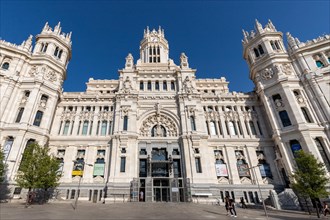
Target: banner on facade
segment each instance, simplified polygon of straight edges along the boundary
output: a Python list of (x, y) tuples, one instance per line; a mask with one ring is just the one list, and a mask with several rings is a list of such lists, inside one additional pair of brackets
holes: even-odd
[(241, 164), (237, 164), (237, 165), (239, 176), (243, 176), (243, 177), (247, 176), (251, 176), (250, 175), (248, 164), (242, 163)]
[(227, 169), (226, 164), (215, 164), (216, 170), (216, 175), (219, 176), (228, 176), (228, 172)]
[(6, 161), (8, 156), (9, 156), (10, 151), (13, 144), (13, 139), (8, 139), (10, 140), (7, 140), (4, 146), (3, 153), (4, 151), (4, 161)]
[(82, 161), (78, 161), (74, 163), (73, 171), (72, 172), (72, 176), (83, 176), (84, 164), (84, 162)]
[(93, 175), (96, 176), (104, 176), (104, 172), (105, 164), (103, 163), (97, 163), (95, 164), (94, 165), (94, 170)]

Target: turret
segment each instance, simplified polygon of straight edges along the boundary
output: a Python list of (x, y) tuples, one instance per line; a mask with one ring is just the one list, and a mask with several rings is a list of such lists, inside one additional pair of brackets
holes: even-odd
[(65, 67), (70, 59), (71, 59), (71, 44), (72, 46), (71, 37), (71, 32), (67, 34), (66, 34), (62, 32), (61, 31), (60, 21), (54, 28), (54, 30), (49, 26), (47, 22), (39, 35), (36, 36), (36, 45), (33, 52), (34, 55), (48, 55), (55, 60)]
[(250, 77), (253, 81), (255, 77), (253, 69), (260, 61), (264, 61), (264, 57), (270, 57), (268, 55), (282, 54), (286, 53), (281, 32), (278, 32), (273, 24), (269, 19), (268, 23), (263, 27), (256, 19), (255, 24), (255, 30), (252, 30), (250, 33), (244, 30), (243, 31), (243, 35), (244, 37), (242, 41), (243, 45), (243, 57), (247, 62), (251, 70)]
[(164, 30), (159, 27), (157, 32), (154, 28), (151, 32), (148, 26), (144, 31), (144, 37), (141, 41), (140, 46), (140, 59), (142, 63), (168, 63), (169, 59), (169, 48), (167, 40), (165, 38)]

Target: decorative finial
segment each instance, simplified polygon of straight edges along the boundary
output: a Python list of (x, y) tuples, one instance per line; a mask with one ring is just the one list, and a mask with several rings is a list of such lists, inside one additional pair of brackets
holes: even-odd
[(256, 31), (259, 33), (261, 33), (263, 30), (262, 26), (256, 18), (255, 20), (255, 24), (256, 22), (255, 27)]

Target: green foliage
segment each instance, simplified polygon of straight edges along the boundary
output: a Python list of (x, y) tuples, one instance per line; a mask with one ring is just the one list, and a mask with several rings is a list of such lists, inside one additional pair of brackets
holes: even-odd
[(5, 178), (5, 174), (6, 168), (4, 161), (4, 153), (2, 148), (1, 147), (0, 145), (0, 184), (4, 182)]
[(329, 194), (326, 190), (326, 185), (329, 181), (326, 175), (325, 167), (323, 163), (317, 161), (317, 160), (312, 154), (308, 154), (301, 150), (300, 150), (295, 153), (296, 156), (295, 161), (296, 159), (297, 168), (292, 176), (294, 180), (291, 186), (297, 192), (302, 196), (306, 198), (316, 199), (317, 198), (324, 198)]
[(59, 185), (58, 181), (61, 176), (59, 172), (58, 172), (60, 164), (58, 160), (54, 157), (49, 155), (49, 147), (42, 147), (37, 144), (31, 144), (25, 149), (20, 166), (16, 181), (20, 187), (24, 188), (28, 188), (29, 190), (34, 189), (41, 188), (46, 190), (55, 187)]

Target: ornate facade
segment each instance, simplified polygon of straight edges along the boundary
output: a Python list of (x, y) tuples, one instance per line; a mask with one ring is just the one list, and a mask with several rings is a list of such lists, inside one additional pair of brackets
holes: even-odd
[(19, 46), (1, 40), (0, 73), (1, 108), (0, 117), (0, 143), (4, 148), (8, 168), (7, 177), (14, 197), (21, 193), (15, 184), (15, 178), (25, 147), (32, 142), (50, 146), (52, 152), (61, 162), (62, 177), (58, 189), (57, 199), (74, 199), (79, 195), (79, 199), (97, 202), (120, 200), (129, 201), (139, 201), (139, 193), (143, 192), (143, 201), (209, 201), (229, 195), (237, 199), (243, 196), (248, 203), (258, 203), (261, 197), (268, 198), (270, 191), (279, 193), (289, 186), (289, 176), (294, 169), (294, 151), (302, 149), (313, 154), (330, 169), (330, 106), (330, 36), (326, 35), (304, 43), (287, 33), (288, 47), (284, 46), (282, 33), (278, 31), (270, 21), (264, 27), (256, 20), (255, 30), (250, 32), (243, 31), (243, 56), (250, 68), (250, 79), (255, 83), (255, 91), (247, 93), (230, 92), (225, 78), (213, 79), (196, 79), (196, 69), (189, 67), (188, 57), (182, 52), (178, 66), (169, 56), (169, 45), (165, 37), (163, 29), (153, 30), (146, 29), (140, 44), (140, 57), (135, 63), (132, 55), (128, 54), (124, 68), (120, 70), (118, 80), (97, 80), (90, 78), (85, 92), (62, 92), (62, 84), (66, 77), (66, 69), (71, 56), (71, 34), (63, 34), (59, 23), (53, 30), (47, 23), (32, 46), (32, 35)]

